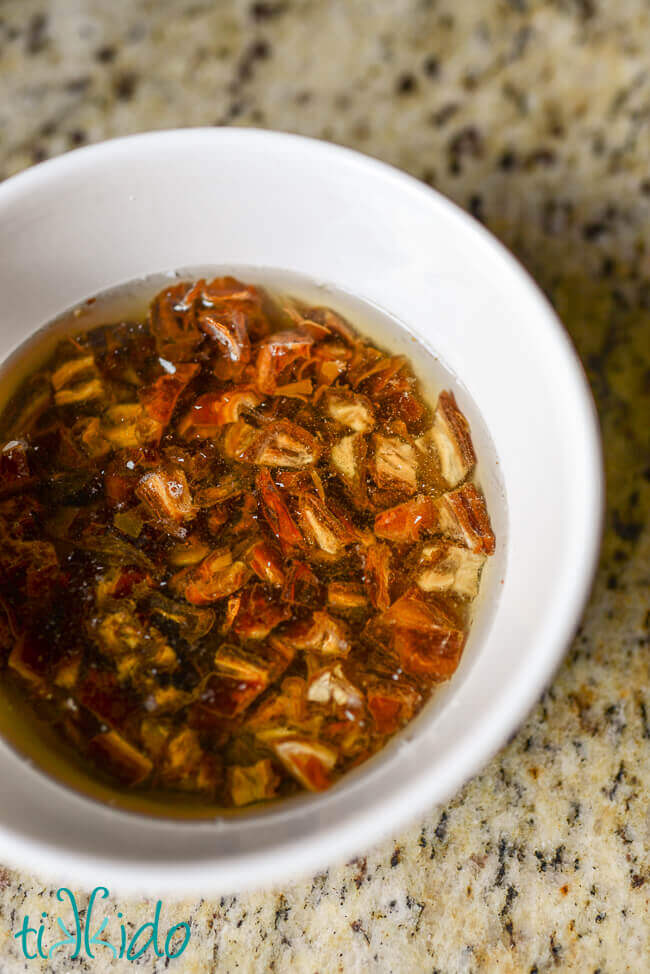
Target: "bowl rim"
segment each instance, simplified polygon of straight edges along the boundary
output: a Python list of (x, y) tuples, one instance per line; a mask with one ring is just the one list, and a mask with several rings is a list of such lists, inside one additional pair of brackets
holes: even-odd
[[(122, 155), (144, 143), (161, 145), (186, 141), (188, 149), (198, 140), (211, 144), (282, 143), (319, 156), (321, 165), (331, 158), (365, 171), (372, 170), (401, 190), (419, 196), (423, 204), (461, 223), (478, 247), (514, 274), (545, 322), (557, 355), (563, 357), (580, 411), (577, 424), (584, 438), (583, 517), (577, 531), (583, 541), (581, 565), (574, 565), (573, 586), (560, 606), (556, 604), (553, 636), (525, 671), (501, 689), (486, 711), (480, 738), (444, 755), (436, 773), (445, 783), (436, 787), (436, 805), (448, 800), (491, 759), (498, 749), (514, 734), (552, 679), (577, 628), (589, 596), (597, 567), (605, 507), (604, 468), (597, 411), (584, 369), (568, 333), (538, 285), (513, 254), (481, 224), (444, 195), (400, 169), (352, 149), (321, 140), (274, 130), (232, 127), (159, 130), (120, 137), (77, 149), (13, 175), (0, 184), (0, 207), (32, 187), (75, 171), (80, 163), (105, 162), (113, 154)], [(429, 796), (433, 783), (430, 769), (423, 768), (407, 789), (383, 797), (380, 815), (370, 808), (354, 809), (343, 824), (317, 825), (311, 835), (287, 840), (262, 851), (238, 853), (236, 864), (229, 863), (223, 868), (233, 888), (249, 888), (277, 881), (279, 862), (283, 862), (281, 880), (342, 860), (400, 828), (433, 805)], [(62, 848), (46, 838), (38, 840), (2, 826), (0, 830), (0, 850), (6, 861), (18, 865), (36, 862), (46, 872), (55, 875), (66, 869), (78, 881), (94, 884), (97, 878), (121, 888), (185, 891), (224, 886), (224, 874), (212, 880), (207, 874), (212, 863), (208, 851), (205, 863), (171, 858), (165, 862), (92, 856)]]

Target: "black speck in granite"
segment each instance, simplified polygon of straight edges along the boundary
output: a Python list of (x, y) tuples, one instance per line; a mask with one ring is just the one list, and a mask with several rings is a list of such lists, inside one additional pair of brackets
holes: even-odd
[(517, 153), (511, 149), (505, 149), (498, 159), (498, 165), (501, 170), (505, 172), (511, 171), (515, 169), (518, 163)]
[(286, 11), (287, 7), (287, 3), (283, 2), (255, 2), (250, 5), (249, 11), (251, 18), (256, 21), (265, 21), (273, 19)]
[(433, 79), (437, 79), (440, 75), (440, 63), (438, 58), (434, 55), (428, 55), (423, 62), (422, 70), (427, 77)]
[(116, 98), (122, 101), (129, 101), (134, 97), (138, 82), (138, 75), (133, 71), (125, 71), (116, 75), (113, 81), (113, 88)]
[(370, 942), (370, 938), (367, 932), (363, 927), (360, 918), (351, 922), (350, 925), (351, 929), (356, 933), (360, 933), (366, 941), (369, 946)]
[(430, 121), (433, 126), (439, 128), (445, 125), (458, 111), (460, 106), (457, 102), (447, 102), (430, 115)]
[(28, 55), (37, 55), (45, 48), (48, 42), (48, 18), (46, 14), (42, 12), (36, 12), (31, 18), (28, 24), (25, 39), (25, 49)]
[(117, 55), (117, 49), (112, 45), (104, 45), (97, 49), (94, 56), (96, 61), (107, 64), (113, 62)]
[(482, 222), (484, 221), (483, 198), (479, 193), (472, 193), (468, 200), (468, 210), (476, 219)]
[(459, 130), (450, 138), (448, 146), (450, 172), (457, 173), (462, 171), (463, 160), (480, 158), (483, 152), (483, 139), (479, 128), (474, 125), (467, 125)]
[(418, 84), (417, 78), (411, 73), (404, 73), (397, 78), (395, 86), (396, 93), (399, 95), (407, 95), (412, 94), (417, 90)]

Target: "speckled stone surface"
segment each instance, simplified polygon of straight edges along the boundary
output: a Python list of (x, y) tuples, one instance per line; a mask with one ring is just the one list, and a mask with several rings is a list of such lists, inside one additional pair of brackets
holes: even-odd
[[(477, 216), (515, 252), (548, 293), (566, 323), (589, 374), (603, 426), (608, 482), (607, 522), (601, 565), (584, 621), (554, 682), (512, 742), (444, 808), (432, 808), (424, 820), (350, 863), (269, 892), (166, 904), (161, 927), (189, 919), (193, 931), (189, 947), (168, 969), (186, 972), (539, 972), (641, 972), (650, 968), (650, 707), (647, 622), (650, 565), (648, 420), (650, 307), (650, 7), (645, 0), (365, 0), (222, 2), (203, 0), (4, 0), (0, 4), (0, 176), (78, 145), (134, 131), (192, 124), (250, 124), (297, 131), (350, 145), (402, 167), (442, 190)], [(24, 914), (57, 913), (55, 890), (31, 874), (0, 869), (0, 972), (165, 970), (165, 960), (114, 961), (109, 950), (97, 947), (95, 962), (60, 951), (49, 961), (25, 960), (14, 937)], [(123, 911), (131, 931), (151, 917), (153, 905), (110, 897), (111, 909)], [(105, 934), (119, 943), (117, 919)]]

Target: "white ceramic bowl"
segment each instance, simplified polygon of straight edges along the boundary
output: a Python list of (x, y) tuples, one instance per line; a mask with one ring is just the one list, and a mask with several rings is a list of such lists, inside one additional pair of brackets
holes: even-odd
[(498, 536), (498, 552), (486, 575), (474, 627), (458, 673), (395, 744), (328, 792), (224, 822), (183, 823), (130, 815), (90, 801), (54, 782), (0, 741), (0, 859), (89, 885), (154, 892), (227, 890), (273, 882), (356, 853), (454, 793), (517, 728), (550, 679), (576, 627), (590, 587), (599, 545), (603, 485), (597, 422), (587, 383), (566, 333), (537, 287), (494, 238), (450, 202), (410, 177), (369, 158), (332, 145), (284, 134), (242, 129), (198, 129), (145, 134), (85, 148), (34, 168), (0, 185), (0, 361), (39, 326), (82, 299), (132, 278), (180, 267), (222, 265), (288, 269), (346, 290), (391, 312), (461, 380), (456, 390), (472, 421), (480, 460), (479, 470)]

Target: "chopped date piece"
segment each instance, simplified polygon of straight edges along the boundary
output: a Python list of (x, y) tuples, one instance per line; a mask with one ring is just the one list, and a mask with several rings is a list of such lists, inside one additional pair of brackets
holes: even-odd
[(264, 469), (258, 474), (256, 484), (260, 499), (260, 504), (265, 518), (271, 530), (279, 542), (284, 553), (295, 547), (304, 547), (302, 535), (291, 515), (280, 490), (274, 482), (268, 469)]
[(219, 345), (221, 354), (215, 363), (214, 368), (215, 375), (222, 380), (237, 378), (251, 358), (250, 340), (247, 332), (245, 315), (241, 312), (236, 310), (229, 310), (227, 314), (219, 313), (215, 310), (204, 310), (198, 314), (197, 319), (199, 328)]
[(272, 594), (267, 594), (262, 586), (257, 585), (247, 589), (237, 597), (237, 608), (232, 619), (231, 628), (235, 635), (244, 640), (260, 640), (266, 638), (273, 629), (283, 622), (291, 618), (292, 612), (290, 606), (283, 604), (278, 604), (276, 597)]
[(128, 787), (131, 808), (168, 798), (183, 817), (203, 807), (207, 816), (327, 787), (372, 755), (417, 714), (440, 682), (452, 676), (459, 664), (484, 563), (496, 546), (484, 497), (474, 480), (476, 461), (469, 426), (450, 391), (442, 391), (431, 411), (408, 360), (371, 345), (339, 314), (225, 276), (170, 284), (152, 300), (147, 321), (135, 319), (69, 333), (20, 386), (1, 415), (0, 470), (0, 670), (29, 719), (44, 720), (87, 770), (112, 787), (116, 805)]
[[(246, 723), (247, 729), (255, 733), (260, 740), (272, 739), (287, 735), (286, 727), (306, 730), (307, 719), (306, 682), (302, 677), (285, 677), (276, 693), (265, 697), (248, 717)], [(316, 714), (315, 721), (312, 717), (312, 723), (320, 728), (321, 716)]]
[(276, 547), (267, 541), (258, 541), (250, 549), (247, 556), (251, 569), (259, 579), (274, 587), (283, 587), (285, 580), (285, 574), (282, 556)]
[(318, 496), (305, 492), (298, 499), (299, 521), (306, 540), (321, 553), (333, 559), (340, 558), (344, 553), (346, 547), (359, 541), (361, 537), (346, 516), (331, 505), (327, 507)]
[(398, 656), (404, 670), (409, 673), (443, 679), (449, 677), (457, 667), (466, 636), (455, 621), (440, 607), (423, 601), (416, 596), (407, 593), (395, 602), (371, 624), (371, 630), (378, 635), (384, 635), (389, 639), (391, 648)]
[(222, 453), (226, 459), (241, 462), (250, 462), (250, 454), (255, 452), (260, 435), (258, 430), (246, 422), (240, 419), (224, 428), (220, 441)]
[(153, 767), (152, 761), (145, 755), (114, 730), (96, 736), (89, 741), (89, 752), (98, 765), (125, 784), (133, 786), (141, 783), (151, 774)]
[(384, 611), (390, 604), (391, 558), (391, 551), (387, 544), (377, 543), (368, 546), (363, 550), (362, 557), (364, 572), (363, 579), (371, 604), (377, 609)]
[(348, 345), (356, 345), (359, 341), (359, 337), (347, 321), (340, 315), (329, 308), (323, 307), (315, 307), (308, 310), (306, 314), (309, 321), (317, 323), (326, 328), (329, 333), (334, 335)]
[(98, 374), (93, 356), (89, 355), (70, 360), (58, 368), (51, 376), (51, 380), (54, 391), (54, 401), (57, 406), (79, 405), (98, 399), (102, 399), (105, 394), (104, 384)]
[(212, 755), (207, 754), (202, 750), (197, 732), (191, 728), (185, 728), (168, 740), (161, 769), (163, 779), (181, 790), (214, 792), (220, 776), (220, 768)]
[(248, 766), (234, 765), (228, 769), (228, 790), (233, 805), (238, 807), (274, 798), (281, 779), (274, 769), (270, 759), (266, 758)]
[(169, 424), (179, 398), (187, 386), (200, 370), (200, 365), (187, 363), (175, 366), (173, 374), (167, 373), (161, 376), (151, 385), (141, 390), (139, 396), (141, 402), (148, 415), (165, 427)]
[(219, 479), (219, 483), (199, 489), (195, 494), (195, 502), (197, 507), (202, 509), (209, 508), (222, 504), (226, 501), (243, 493), (244, 489), (244, 485), (238, 478), (233, 475), (228, 475)]
[(371, 402), (364, 395), (358, 395), (338, 389), (333, 389), (324, 395), (327, 415), (339, 423), (358, 433), (367, 433), (374, 427), (375, 423), (374, 411)]
[(285, 671), (291, 663), (295, 654), (295, 647), (279, 642), (264, 644), (251, 649), (238, 646), (220, 646), (215, 655), (214, 662), (216, 669), (220, 672), (248, 683), (258, 683), (266, 686), (279, 678)]
[(475, 553), (493, 554), (495, 549), (495, 538), (491, 528), (484, 497), (473, 484), (468, 483), (455, 490), (443, 495), (434, 502), (436, 513), (436, 530), (449, 537), (462, 542)]
[(187, 439), (196, 438), (204, 439), (216, 437), (221, 427), (239, 421), (243, 413), (253, 411), (263, 400), (252, 388), (235, 388), (220, 394), (206, 394), (198, 398), (186, 414), (181, 419), (178, 426), (179, 433)]
[(310, 791), (323, 791), (331, 785), (331, 773), (338, 758), (336, 750), (316, 741), (300, 738), (275, 741), (273, 747), (274, 752), (292, 776), (301, 784)]
[(277, 646), (287, 645), (298, 650), (308, 650), (324, 656), (347, 656), (352, 646), (347, 626), (325, 612), (315, 611), (310, 620), (295, 622), (279, 636), (272, 638), (272, 645)]
[(370, 466), (370, 473), (374, 480), (380, 488), (394, 488), (403, 493), (414, 494), (417, 489), (417, 457), (415, 449), (411, 444), (396, 437), (388, 437), (378, 434), (373, 437), (374, 453)]
[(264, 690), (267, 684), (263, 681), (244, 681), (239, 677), (235, 677), (220, 673), (214, 673), (208, 676), (197, 697), (203, 724), (206, 725), (206, 718), (212, 715), (219, 718), (235, 718), (241, 715)]
[(210, 632), (215, 622), (215, 614), (213, 610), (205, 608), (200, 609), (186, 604), (175, 601), (156, 592), (151, 595), (149, 603), (152, 613), (176, 625), (180, 636), (189, 643), (193, 644), (197, 642)]
[(0, 455), (0, 498), (24, 491), (35, 483), (36, 478), (32, 476), (28, 458), (28, 445), (26, 440), (9, 440), (2, 448)]
[(281, 595), (282, 600), (292, 605), (302, 605), (309, 606), (322, 603), (323, 585), (309, 566), (302, 562), (292, 561), (287, 570), (285, 581)]
[(362, 694), (346, 676), (340, 663), (319, 671), (311, 678), (307, 692), (307, 699), (312, 702), (322, 704), (332, 704), (345, 710), (352, 711), (361, 709), (364, 705), (364, 699)]
[(468, 476), (476, 461), (468, 422), (457, 406), (453, 392), (444, 391), (440, 394), (434, 416), (431, 438), (438, 454), (442, 475), (449, 486), (454, 487)]
[(414, 499), (398, 505), (382, 512), (376, 516), (374, 526), (375, 536), (391, 541), (401, 543), (408, 543), (418, 541), (423, 534), (433, 529), (437, 523), (437, 513), (434, 499), (427, 495), (420, 495)]
[(353, 582), (330, 582), (327, 589), (328, 604), (334, 609), (343, 610), (354, 609), (358, 609), (366, 607), (368, 600), (361, 585)]
[(195, 605), (206, 605), (231, 595), (243, 586), (250, 579), (251, 569), (241, 560), (233, 560), (231, 552), (227, 549), (218, 549), (210, 554), (197, 566), (189, 570), (188, 575), (183, 572), (172, 579), (172, 583), (184, 596), (186, 600)]
[(297, 425), (286, 420), (282, 420), (271, 424), (262, 434), (252, 454), (252, 460), (256, 465), (271, 467), (285, 467), (291, 469), (308, 467), (316, 462), (320, 453), (320, 447), (315, 438), (306, 430)]
[(111, 448), (120, 449), (136, 448), (158, 442), (163, 428), (161, 423), (150, 415), (141, 403), (126, 403), (110, 407), (105, 412), (101, 429), (101, 435), (109, 443)]
[(480, 573), (487, 556), (475, 553), (468, 548), (443, 542), (423, 546), (416, 578), (416, 584), (423, 592), (450, 592), (459, 597), (473, 599), (478, 593)]
[(53, 372), (51, 378), (52, 386), (56, 392), (64, 388), (97, 376), (97, 372), (93, 354), (81, 357), (70, 359)]
[(49, 665), (47, 647), (40, 641), (27, 634), (22, 634), (15, 642), (8, 659), (8, 665), (27, 683), (36, 685), (42, 684)]
[(330, 453), (330, 460), (332, 466), (352, 495), (353, 499), (360, 503), (364, 502), (366, 495), (365, 467), (367, 452), (367, 443), (364, 435), (360, 433), (354, 433), (345, 436), (332, 445)]
[(309, 335), (300, 331), (283, 331), (274, 333), (260, 343), (258, 348), (256, 362), (256, 386), (265, 395), (274, 395), (281, 375), (286, 378), (294, 369), (297, 364), (309, 359), (312, 350), (313, 340)]
[(197, 327), (195, 305), (198, 298), (196, 286), (186, 283), (179, 284), (160, 292), (151, 304), (149, 318), (149, 326), (154, 337), (159, 355), (165, 360), (175, 363), (189, 360), (203, 340), (203, 336)]
[(180, 538), (185, 537), (187, 532), (185, 524), (195, 516), (195, 509), (185, 474), (179, 467), (174, 469), (158, 469), (145, 474), (141, 479), (135, 493), (168, 532)]
[(202, 561), (209, 553), (210, 547), (196, 537), (190, 537), (185, 541), (181, 541), (174, 545), (170, 551), (167, 560), (170, 565), (181, 568), (195, 565)]
[(393, 733), (410, 720), (417, 710), (422, 700), (421, 694), (413, 687), (404, 683), (391, 680), (372, 679), (366, 688), (367, 707), (372, 716), (378, 733), (384, 735)]

